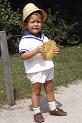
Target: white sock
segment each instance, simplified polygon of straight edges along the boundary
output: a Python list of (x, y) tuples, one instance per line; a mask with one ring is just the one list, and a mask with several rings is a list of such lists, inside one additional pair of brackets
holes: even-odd
[(51, 111), (55, 109), (56, 109), (56, 105), (55, 101), (51, 102), (48, 102), (49, 107), (49, 111), (50, 109)]
[(34, 106), (33, 108), (33, 113), (36, 114), (41, 112), (40, 109), (40, 107), (35, 108)]

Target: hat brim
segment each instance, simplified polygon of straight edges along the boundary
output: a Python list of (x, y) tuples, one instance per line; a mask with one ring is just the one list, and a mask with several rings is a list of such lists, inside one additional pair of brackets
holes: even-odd
[(40, 9), (34, 9), (36, 10), (32, 10), (27, 13), (26, 14), (23, 18), (23, 22), (24, 21), (28, 18), (28, 16), (35, 12), (39, 12), (38, 11), (42, 14), (42, 18), (43, 22), (45, 22), (47, 18), (47, 14), (44, 10)]

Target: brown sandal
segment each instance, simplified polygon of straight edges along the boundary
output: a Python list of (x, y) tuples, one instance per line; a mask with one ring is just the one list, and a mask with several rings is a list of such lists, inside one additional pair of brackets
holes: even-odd
[(40, 113), (38, 113), (34, 115), (34, 121), (38, 123), (44, 122), (44, 118), (42, 114)]
[(49, 111), (50, 115), (62, 116), (66, 116), (67, 114), (67, 112), (66, 112), (61, 109), (57, 108), (52, 111), (51, 110)]

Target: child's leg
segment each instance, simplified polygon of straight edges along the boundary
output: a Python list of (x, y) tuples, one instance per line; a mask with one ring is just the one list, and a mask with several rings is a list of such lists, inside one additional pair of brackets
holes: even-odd
[(46, 92), (46, 96), (49, 103), (50, 102), (55, 101), (54, 93), (53, 84), (53, 80), (48, 80), (48, 81), (44, 83), (44, 87)]
[(51, 80), (47, 81), (44, 85), (45, 91), (46, 91), (46, 95), (48, 102), (49, 107), (49, 111), (51, 115), (64, 116), (68, 115), (67, 114), (67, 112), (63, 111), (63, 110), (56, 107), (55, 99), (54, 94), (53, 84), (53, 80)]
[(40, 106), (40, 93), (42, 84), (40, 83), (34, 83), (36, 84), (32, 84), (32, 103), (34, 114), (34, 118), (35, 122), (44, 122), (44, 118), (42, 114), (41, 115)]
[(37, 83), (32, 84), (32, 106), (35, 107), (39, 107), (40, 105), (39, 106), (40, 102), (40, 96), (41, 88), (42, 84), (37, 82)]
[(52, 110), (54, 110), (56, 107), (55, 99), (54, 92), (53, 84), (53, 80), (47, 80), (49, 81), (45, 82), (44, 86), (46, 93), (47, 100), (49, 105), (49, 109)]
[(37, 83), (32, 84), (32, 107), (33, 105), (34, 114), (40, 113), (40, 93), (42, 84), (37, 82)]

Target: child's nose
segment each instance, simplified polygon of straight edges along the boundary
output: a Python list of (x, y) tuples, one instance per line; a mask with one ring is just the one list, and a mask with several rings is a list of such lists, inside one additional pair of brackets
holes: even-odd
[(37, 26), (39, 24), (36, 22), (33, 24)]

